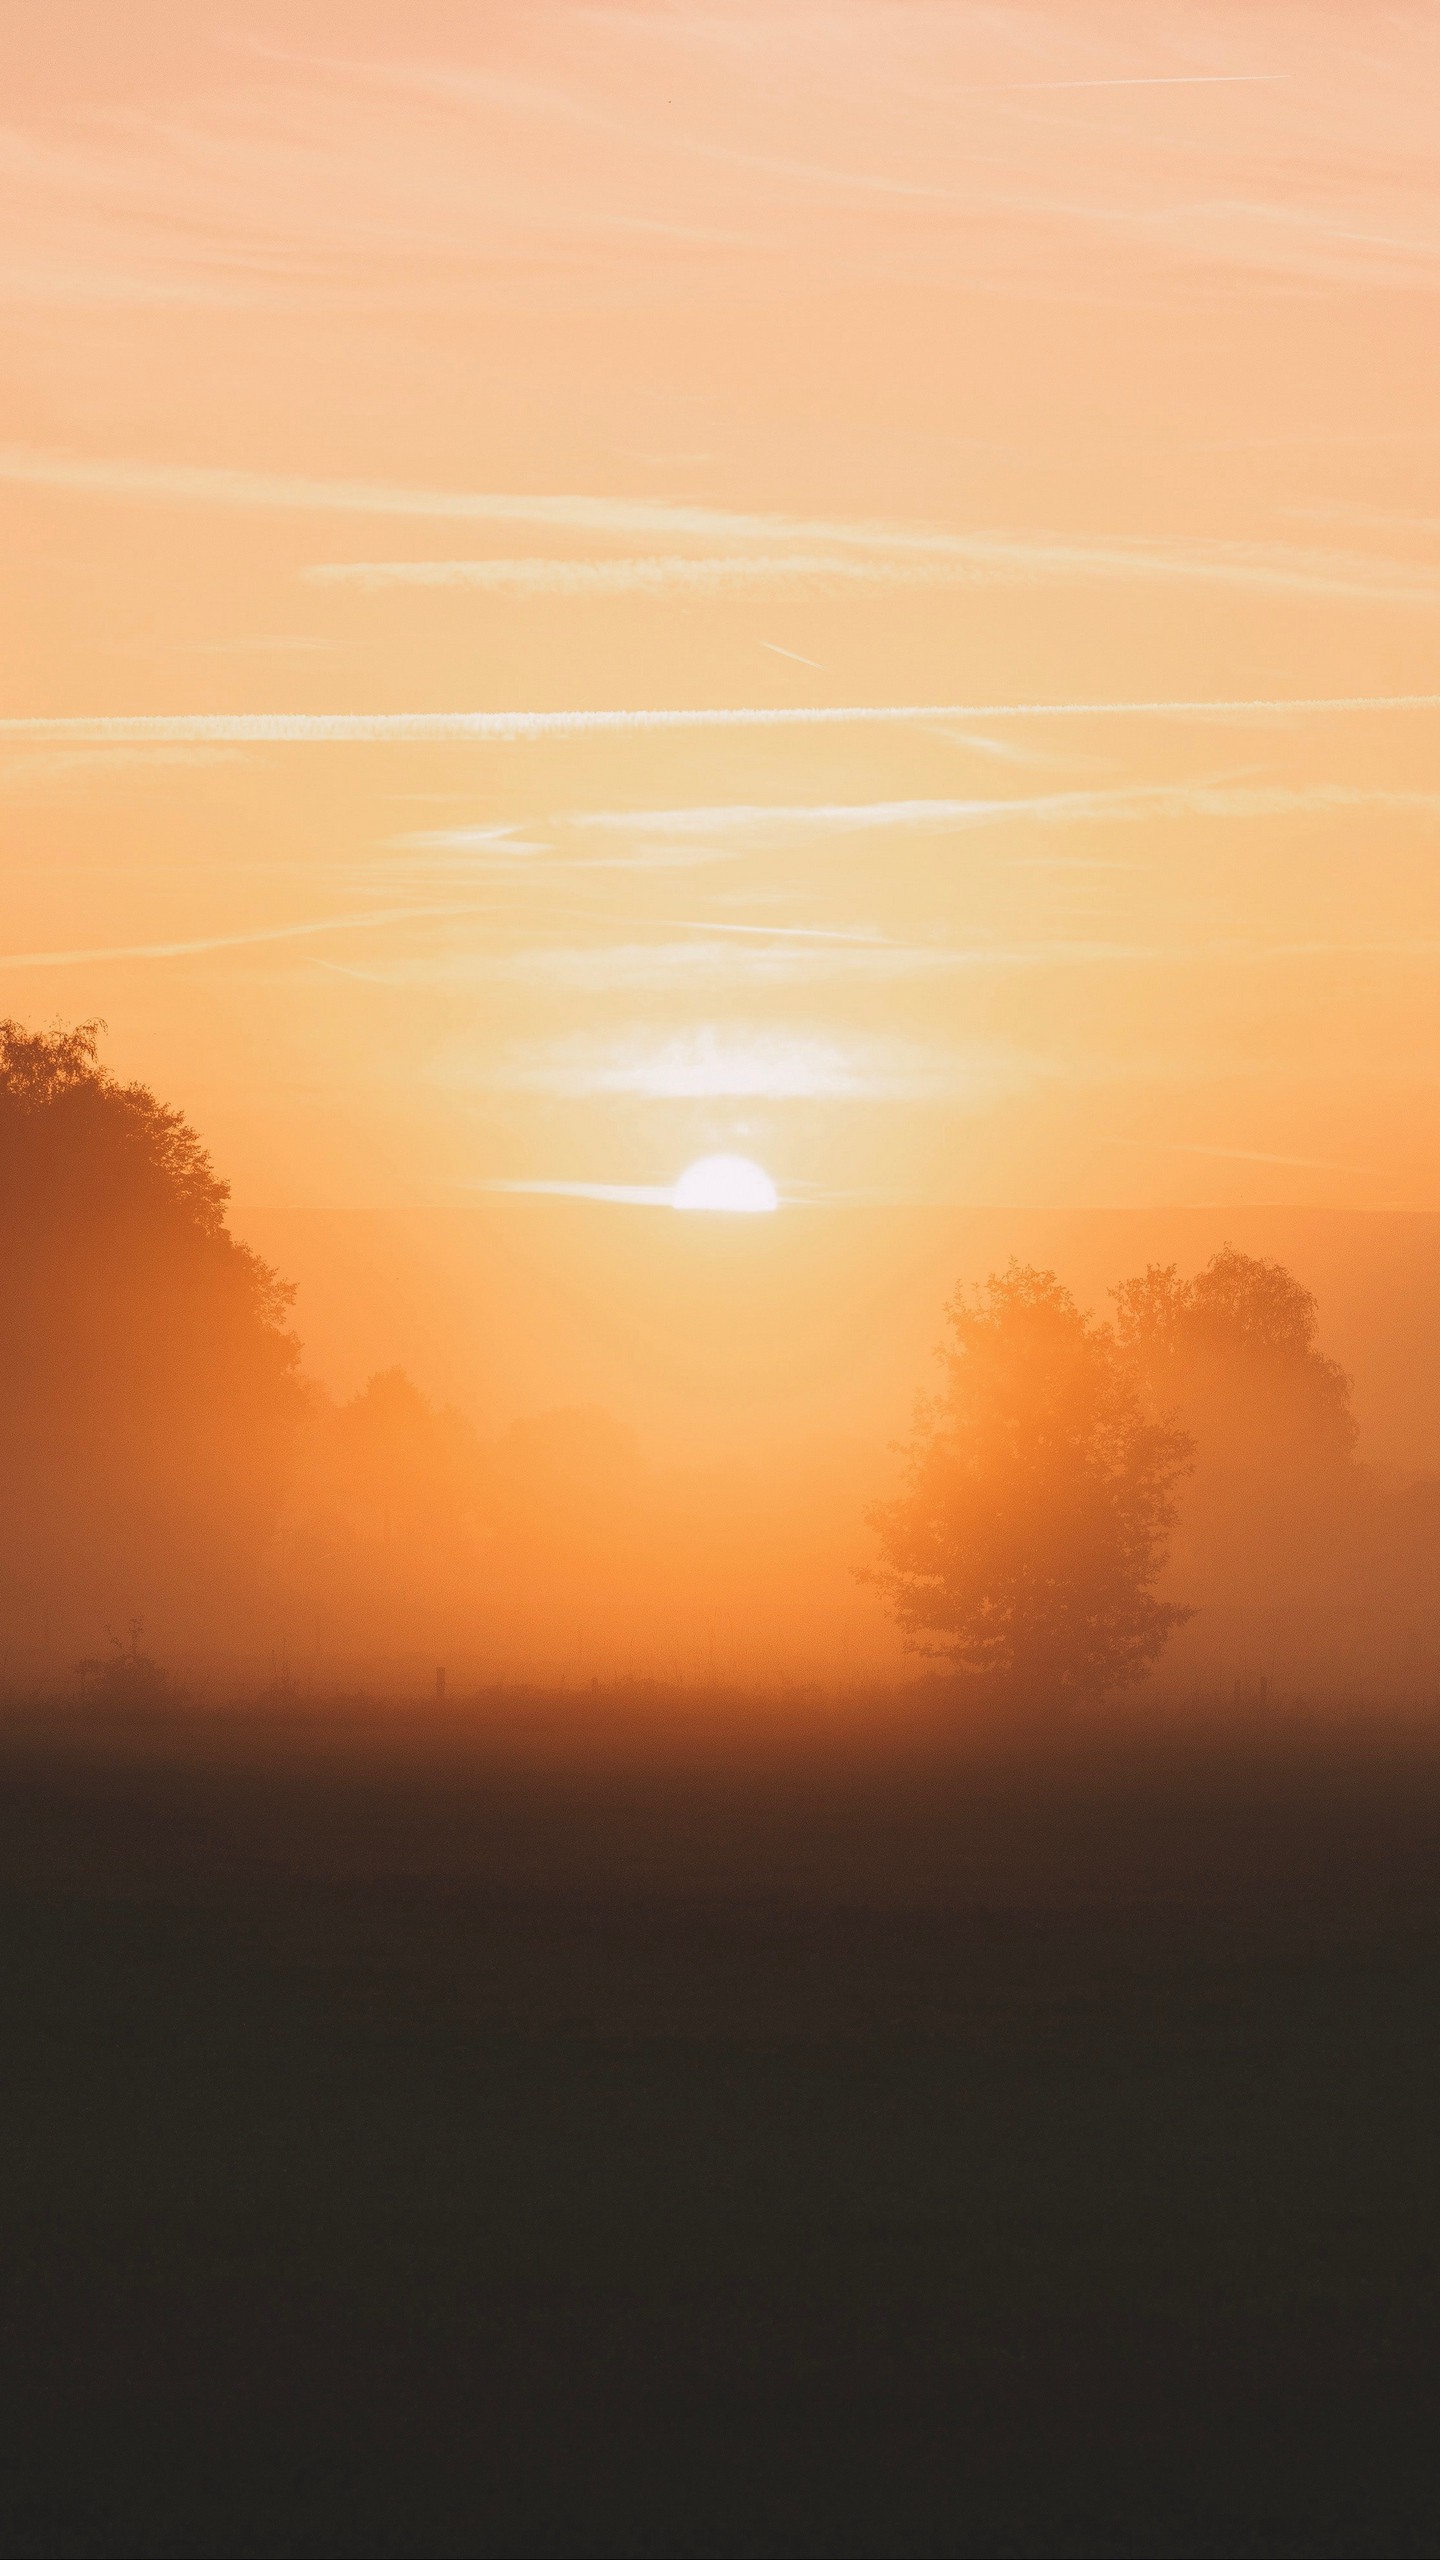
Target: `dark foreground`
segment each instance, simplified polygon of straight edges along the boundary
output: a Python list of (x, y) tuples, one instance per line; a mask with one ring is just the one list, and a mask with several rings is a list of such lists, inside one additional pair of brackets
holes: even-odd
[(1440, 2527), (1440, 1754), (1403, 1737), (1066, 1753), (995, 1764), (570, 1774), (354, 1730), (321, 1750), (257, 1724), (202, 1741), (180, 1728), (44, 1729), (0, 1739), (4, 1813), (3, 2550), (16, 2554), (1372, 2554), (1429, 2552)]

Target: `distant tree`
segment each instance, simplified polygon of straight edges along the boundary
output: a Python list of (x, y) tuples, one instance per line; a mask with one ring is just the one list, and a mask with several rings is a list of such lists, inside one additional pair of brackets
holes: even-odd
[(1190, 1460), (1190, 1437), (1167, 1420), (1146, 1416), (1112, 1329), (1081, 1312), (1053, 1274), (1013, 1264), (978, 1292), (959, 1292), (947, 1309), (949, 1337), (939, 1351), (946, 1378), (940, 1395), (921, 1400), (900, 1494), (871, 1512), (883, 1559), (873, 1574), (912, 1650), (947, 1662), (976, 1692), (1037, 1702), (1090, 1699), (1144, 1676), (1189, 1610), (1154, 1596), (1175, 1512), (1173, 1487)]
[(1115, 1290), (1117, 1338), (1148, 1409), (1153, 1413), (1181, 1411), (1198, 1435), (1203, 1459), (1232, 1466), (1298, 1464), (1309, 1470), (1348, 1462), (1356, 1440), (1349, 1376), (1318, 1347), (1319, 1314), (1316, 1298), (1281, 1264), (1242, 1253), (1228, 1244), (1193, 1279), (1181, 1280), (1176, 1265), (1153, 1266)]
[(307, 1419), (299, 1444), (288, 1532), (294, 1560), (309, 1554), (308, 1572), (345, 1580), (345, 1557), (374, 1593), (381, 1568), (426, 1579), (436, 1567), (452, 1573), (480, 1510), (483, 1463), (475, 1430), (457, 1411), (435, 1408), (399, 1367), (372, 1375), (360, 1392), (342, 1404), (314, 1385), (307, 1390)]
[(110, 1651), (104, 1656), (84, 1658), (74, 1666), (83, 1696), (97, 1697), (106, 1707), (151, 1707), (175, 1700), (180, 1694), (169, 1674), (142, 1646), (143, 1622), (137, 1618), (131, 1621), (126, 1640), (110, 1631)]
[(1224, 1246), (1195, 1276), (1182, 1278), (1174, 1265), (1153, 1266), (1115, 1291), (1117, 1339), (1147, 1414), (1174, 1416), (1194, 1437), (1197, 1459), (1180, 1510), (1173, 1552), (1175, 1573), (1200, 1610), (1195, 1633), (1183, 1650), (1193, 1675), (1255, 1677), (1263, 1667), (1298, 1685), (1372, 1677), (1381, 1586), (1376, 1549), (1385, 1540), (1372, 1481), (1355, 1461), (1356, 1425), (1346, 1371), (1319, 1346), (1319, 1313), (1314, 1295), (1283, 1265)]
[(174, 1618), (213, 1610), (266, 1542), (281, 1498), (290, 1435), (301, 1408), (297, 1344), (286, 1322), (292, 1290), (226, 1227), (227, 1188), (187, 1119), (140, 1084), (122, 1084), (99, 1063), (97, 1022), (46, 1033), (0, 1022), (0, 1392), (8, 1430), (0, 1486), (0, 1592), (22, 1641), (48, 1624), (57, 1636), (144, 1608)]

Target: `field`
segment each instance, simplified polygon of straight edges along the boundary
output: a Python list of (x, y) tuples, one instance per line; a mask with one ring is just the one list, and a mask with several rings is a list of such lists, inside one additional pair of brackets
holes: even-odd
[(1440, 2498), (1435, 2297), (1440, 2216), (1440, 1748), (1399, 1726), (944, 1750), (669, 1754), (617, 1748), (569, 1766), (466, 1725), (336, 1711), (117, 1718), (12, 1710), (4, 1736), (4, 2550), (18, 2554), (1366, 2554), (1428, 2551)]

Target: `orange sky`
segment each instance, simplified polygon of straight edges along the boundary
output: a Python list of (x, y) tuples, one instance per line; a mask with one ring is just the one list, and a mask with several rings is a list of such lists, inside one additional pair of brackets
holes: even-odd
[[(873, 0), (819, 6), (279, 5), (54, 5), (6, 13), (1, 169), (7, 596), (0, 772), (8, 860), (0, 1007), (35, 1020), (103, 1013), (112, 1062), (186, 1105), (246, 1204), (458, 1208), (509, 1182), (665, 1187), (697, 1153), (738, 1149), (769, 1168), (788, 1203), (1440, 1206), (1434, 1010), (1440, 722), (1436, 665), (1440, 30), (1429, 6), (976, 6)], [(392, 714), (735, 712), (711, 726), (397, 737)], [(744, 713), (942, 706), (934, 717), (760, 723)]]

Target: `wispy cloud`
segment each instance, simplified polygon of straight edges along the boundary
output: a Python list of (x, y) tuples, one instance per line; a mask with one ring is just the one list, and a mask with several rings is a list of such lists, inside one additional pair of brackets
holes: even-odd
[(767, 842), (871, 833), (950, 833), (1007, 824), (1067, 825), (1155, 818), (1265, 818), (1376, 806), (1428, 815), (1440, 814), (1440, 793), (1331, 783), (1294, 786), (1199, 780), (1042, 794), (879, 801), (843, 804), (722, 804), (673, 809), (571, 813), (567, 823), (574, 829), (679, 840)]
[[(411, 588), (469, 589), (534, 598), (725, 593), (753, 589), (942, 589), (1072, 582), (1174, 584), (1427, 609), (1440, 605), (1440, 584), (1433, 570), (1366, 554), (1211, 540), (1157, 542), (1125, 537), (1079, 537), (1000, 530), (961, 534), (920, 528), (814, 523), (710, 515), (704, 526), (677, 511), (672, 526), (677, 540), (728, 532), (737, 541), (797, 539), (834, 545), (832, 550), (577, 559), (541, 557), (320, 563), (301, 571), (308, 580), (378, 591)], [(621, 522), (622, 502), (607, 502), (615, 509), (611, 533), (665, 528)]]
[(619, 1205), (675, 1209), (674, 1186), (637, 1185), (561, 1179), (506, 1178), (475, 1178), (462, 1186), (470, 1190), (485, 1193), (567, 1198)]
[(1150, 74), (996, 83), (996, 90), (1006, 93), (1104, 90), (1117, 89), (1273, 85), (1283, 79), (1284, 74), (1253, 72)]
[(795, 1030), (709, 1025), (669, 1036), (639, 1031), (618, 1040), (578, 1037), (513, 1051), (481, 1079), (512, 1090), (561, 1096), (625, 1096), (651, 1100), (730, 1099), (895, 1102), (993, 1095), (1000, 1081), (1016, 1082), (1016, 1062), (988, 1055), (960, 1056), (934, 1052), (902, 1040), (832, 1036)]
[(762, 587), (970, 583), (971, 567), (917, 559), (851, 558), (813, 551), (766, 554), (652, 555), (591, 560), (541, 557), (329, 563), (307, 567), (301, 574), (309, 581), (381, 591), (394, 588), (457, 588), (531, 596), (717, 594)]
[[(556, 859), (554, 847), (547, 841), (523, 834), (510, 822), (456, 828), (418, 830), (390, 840), (391, 851), (422, 854), (426, 873), (443, 872), (456, 878), (505, 877), (533, 870), (537, 860)], [(408, 864), (405, 868), (413, 877), (415, 866)], [(379, 866), (394, 871), (395, 864)]]
[[(750, 515), (667, 500), (586, 495), (427, 489), (393, 484), (262, 473), (223, 466), (174, 464), (17, 448), (0, 448), (0, 481), (94, 497), (253, 510), (528, 525), (601, 537), (642, 533), (679, 538), (776, 539), (809, 529), (780, 516)], [(823, 528), (822, 539), (889, 548), (881, 527)], [(382, 564), (355, 564), (368, 572)]]
[(1117, 803), (1124, 806), (1135, 793), (1112, 791), (1001, 797), (955, 797), (844, 803), (786, 804), (727, 803), (651, 810), (572, 812), (568, 823), (578, 830), (685, 840), (765, 839), (889, 832), (936, 833), (1008, 820), (1055, 816), (1093, 815)]
[(1146, 967), (1184, 972), (1214, 968), (1260, 970), (1295, 962), (1384, 959), (1419, 968), (1432, 965), (1440, 944), (1415, 938), (1276, 941), (1231, 936), (1143, 942), (1055, 935), (1033, 940), (914, 941), (759, 927), (733, 928), (697, 920), (681, 938), (571, 944), (537, 943), (502, 949), (452, 946), (358, 969), (326, 960), (319, 966), (390, 987), (462, 989), (512, 985), (562, 998), (638, 995), (733, 1003), (777, 987), (880, 987), (991, 977)]
[(1368, 1173), (1375, 1169), (1334, 1160), (1217, 1145), (1175, 1141), (1166, 1143), (1165, 1152), (1190, 1154), (1208, 1158), (1299, 1169), (1354, 1173)]
[(1125, 964), (1170, 956), (1152, 946), (1060, 940), (1022, 944), (903, 943), (880, 938), (696, 925), (685, 939), (575, 944), (543, 943), (504, 951), (454, 949), (381, 964), (365, 974), (386, 985), (452, 987), (515, 984), (565, 997), (640, 993), (688, 995), (697, 990), (755, 990), (793, 986), (898, 984), (971, 975)]
[(537, 874), (669, 873), (705, 867), (733, 859), (733, 847), (716, 840), (684, 844), (644, 843), (604, 852), (566, 850), (552, 842), (519, 837), (509, 826), (419, 830), (390, 840), (389, 854), (406, 857), (399, 862), (384, 857), (370, 867), (370, 877), (392, 880), (445, 877), (453, 880), (491, 878), (512, 883)]
[(1073, 293), (1128, 276), (1152, 292), (1157, 271), (1433, 285), (1437, 267), (1433, 140), (1424, 111), (1434, 86), (1433, 27), (1424, 7), (1392, 13), (1384, 46), (1369, 42), (1357, 12), (1334, 10), (1307, 24), (1303, 77), (1283, 12), (1248, 13), (1243, 64), (1228, 61), (1235, 28), (1201, 7), (1113, 14), (1107, 28), (1073, 8), (897, 8), (888, 0), (840, 0), (819, 9), (572, 9), (499, 12), (457, 13), (444, 34), (394, 27), (373, 59), (338, 58), (232, 42), (220, 76), (172, 46), (162, 82), (140, 71), (125, 103), (98, 98), (21, 123), (23, 82), (0, 142), (5, 242), (0, 287), (10, 298), (72, 309), (337, 309), (469, 312), (481, 299), (558, 296), (566, 313), (643, 288), (693, 308), (697, 259), (719, 257), (770, 292), (842, 279)]
[(281, 925), (258, 927), (230, 933), (124, 945), (89, 946), (33, 952), (0, 954), (0, 970), (63, 967), (121, 961), (163, 961), (259, 945), (285, 942), (330, 934), (474, 915), (478, 911), (472, 903), (460, 906), (387, 909), (358, 915), (348, 914)]
[[(951, 838), (1023, 827), (1051, 830), (1150, 823), (1266, 821), (1337, 816), (1360, 809), (1440, 819), (1440, 791), (1331, 783), (1288, 785), (1222, 777), (1065, 792), (810, 804), (726, 803), (663, 809), (577, 811), (550, 817), (545, 838), (522, 834), (511, 823), (419, 830), (392, 839), (391, 857), (372, 864), (368, 876), (376, 887), (425, 880), (519, 882), (606, 873), (677, 874), (787, 850), (799, 853), (866, 836)], [(1065, 853), (1010, 857), (1018, 867), (1122, 871), (1136, 869), (1134, 861)], [(777, 935), (781, 927), (711, 924), (710, 930)], [(589, 849), (598, 837), (608, 848), (599, 854)]]
[[(414, 588), (472, 590), (527, 598), (710, 595), (765, 589), (927, 589), (1085, 579), (1213, 585), (1365, 602), (1433, 607), (1440, 602), (1440, 585), (1432, 571), (1362, 556), (1249, 545), (1155, 543), (999, 533), (964, 536), (797, 524), (795, 533), (836, 544), (834, 550), (572, 559), (540, 557), (322, 563), (301, 571), (306, 580), (379, 592)], [(761, 539), (751, 520), (740, 520), (736, 539)], [(840, 545), (854, 544), (862, 556), (847, 556)]]
[(0, 718), (0, 750), (5, 744), (86, 745), (220, 743), (424, 743), (465, 740), (511, 742), (542, 738), (672, 731), (1116, 718), (1224, 720), (1283, 719), (1350, 713), (1398, 713), (1440, 710), (1440, 693), (1393, 693), (1373, 695), (1134, 698), (1117, 700), (810, 706), (799, 705), (363, 713), (249, 713), (45, 716)]
[[(0, 449), (0, 480), (94, 497), (270, 511), (353, 514), (542, 527), (600, 538), (630, 537), (780, 544), (780, 579), (821, 575), (821, 568), (792, 564), (815, 559), (815, 545), (839, 554), (865, 553), (889, 565), (868, 571), (864, 582), (928, 582), (939, 568), (948, 581), (1092, 579), (1194, 584), (1430, 607), (1440, 602), (1435, 574), (1372, 558), (1275, 545), (1215, 541), (1151, 542), (1135, 538), (988, 531), (960, 532), (925, 526), (749, 513), (663, 499), (601, 495), (438, 490), (15, 448)], [(606, 592), (605, 572), (620, 586), (664, 591), (654, 562), (319, 563), (309, 575), (376, 585), (472, 583), (555, 593)], [(710, 563), (665, 564), (676, 585), (675, 568), (700, 566), (700, 584), (723, 585)]]

